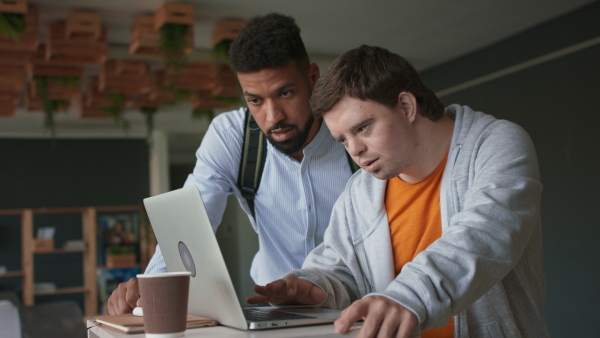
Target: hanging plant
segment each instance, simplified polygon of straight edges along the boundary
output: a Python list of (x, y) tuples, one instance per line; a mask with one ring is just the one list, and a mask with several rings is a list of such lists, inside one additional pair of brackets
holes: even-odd
[(225, 104), (229, 106), (236, 106), (241, 105), (243, 104), (243, 100), (241, 97), (237, 96), (231, 96), (233, 97), (225, 96), (215, 96), (214, 99), (216, 101)]
[(77, 77), (71, 76), (54, 76), (50, 78), (56, 82), (64, 85), (68, 88), (73, 89), (78, 87), (79, 85), (79, 80), (81, 80)]
[(221, 64), (230, 65), (229, 54), (230, 47), (233, 41), (232, 39), (224, 39), (218, 43), (214, 46), (211, 52), (212, 58), (216, 63)]
[(192, 117), (198, 119), (200, 119), (207, 118), (210, 122), (214, 116), (214, 111), (210, 109), (193, 109), (192, 112)]
[(80, 80), (76, 77), (57, 77), (35, 76), (34, 79), (40, 97), (43, 105), (44, 115), (44, 126), (49, 129), (53, 141), (55, 138), (55, 128), (54, 113), (58, 111), (63, 111), (67, 109), (68, 103), (66, 100), (58, 99), (52, 99), (48, 89), (48, 83), (49, 79), (62, 83), (68, 86), (76, 87)]
[(176, 88), (172, 90), (176, 102), (179, 101), (188, 100), (193, 93), (193, 90), (191, 89), (180, 88)]
[(147, 140), (151, 145), (151, 138), (154, 127), (154, 117), (157, 111), (157, 107), (140, 107), (140, 112), (144, 115), (146, 119), (147, 135)]
[(161, 26), (158, 44), (158, 48), (161, 52), (165, 65), (165, 85), (168, 90), (174, 90), (175, 84), (179, 78), (183, 69), (187, 63), (186, 50), (190, 47), (187, 40), (189, 25), (173, 23), (166, 23)]
[(125, 99), (125, 94), (121, 93), (108, 93), (108, 97), (109, 99), (110, 105), (106, 107), (102, 107), (101, 109), (104, 114), (114, 117), (116, 125), (121, 125), (124, 130), (128, 130), (130, 126), (128, 121), (122, 117), (122, 111), (124, 107)]
[(20, 41), (20, 37), (26, 31), (26, 26), (25, 15), (21, 13), (14, 13), (0, 12), (0, 34), (7, 38), (13, 39), (15, 41)]

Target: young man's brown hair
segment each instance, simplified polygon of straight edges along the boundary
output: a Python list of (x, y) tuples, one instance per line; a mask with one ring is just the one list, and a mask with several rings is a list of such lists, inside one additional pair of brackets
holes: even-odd
[(317, 82), (310, 103), (313, 114), (317, 117), (331, 110), (338, 101), (346, 95), (357, 99), (374, 101), (391, 108), (395, 107), (398, 101), (398, 95), (403, 91), (412, 93), (416, 98), (422, 115), (434, 121), (442, 117), (444, 112), (444, 107), (433, 91), (424, 85), (414, 67), (402, 57), (392, 53), (385, 48), (362, 45), (339, 56)]

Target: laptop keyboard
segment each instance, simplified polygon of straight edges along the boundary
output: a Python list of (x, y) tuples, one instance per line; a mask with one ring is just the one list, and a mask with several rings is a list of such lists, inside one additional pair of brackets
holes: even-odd
[(246, 319), (250, 321), (266, 321), (281, 320), (304, 319), (308, 319), (315, 318), (317, 317), (293, 314), (275, 310), (266, 310), (258, 308), (251, 308), (242, 308), (243, 312)]

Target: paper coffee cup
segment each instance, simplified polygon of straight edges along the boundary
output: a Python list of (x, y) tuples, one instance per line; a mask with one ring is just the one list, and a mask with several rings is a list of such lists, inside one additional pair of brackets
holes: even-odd
[(166, 272), (168, 273), (144, 274), (137, 275), (140, 292), (144, 323), (144, 329), (146, 337), (155, 338), (168, 338), (183, 337), (185, 333), (188, 304), (189, 287), (191, 272)]

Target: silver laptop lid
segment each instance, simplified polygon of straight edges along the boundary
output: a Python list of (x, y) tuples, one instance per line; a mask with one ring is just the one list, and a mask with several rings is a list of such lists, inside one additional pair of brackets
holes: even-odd
[(191, 186), (144, 199), (144, 204), (166, 264), (169, 271), (191, 271), (188, 313), (217, 320), (220, 324), (246, 330), (248, 326), (237, 297), (199, 192), (195, 186)]

